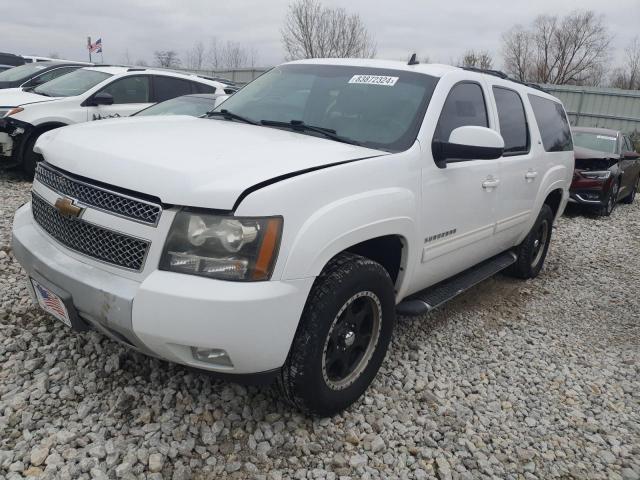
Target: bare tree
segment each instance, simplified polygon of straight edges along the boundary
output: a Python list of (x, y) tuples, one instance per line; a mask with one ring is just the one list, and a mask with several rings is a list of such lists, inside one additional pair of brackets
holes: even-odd
[(148, 66), (148, 63), (143, 59), (139, 59), (135, 61), (134, 65), (137, 66), (144, 66), (144, 67)]
[(606, 52), (611, 40), (602, 16), (598, 16), (592, 11), (574, 11), (563, 17), (544, 15), (537, 17), (529, 30), (517, 26), (504, 34), (502, 49), (506, 70), (520, 80), (556, 84), (585, 84), (596, 85), (601, 81), (607, 60)]
[(220, 54), (222, 66), (226, 69), (236, 69), (246, 67), (248, 62), (248, 55), (246, 50), (237, 42), (227, 41), (225, 45), (221, 49)]
[(121, 58), (121, 63), (125, 65), (132, 65), (133, 63), (128, 49), (127, 48)]
[(168, 68), (175, 68), (180, 66), (181, 62), (175, 50), (168, 50), (166, 51), (155, 51), (154, 56), (157, 66)]
[(465, 52), (462, 57), (459, 61), (458, 64), (463, 67), (470, 67), (484, 69), (491, 69), (493, 65), (493, 61), (491, 55), (488, 51), (477, 51), (470, 49)]
[(517, 80), (522, 82), (530, 79), (531, 75), (533, 52), (531, 33), (524, 29), (522, 25), (517, 25), (502, 35), (502, 55), (504, 59), (504, 68), (506, 72)]
[(623, 65), (615, 69), (612, 73), (610, 83), (613, 87), (625, 89), (640, 89), (640, 37), (635, 37), (629, 45), (625, 49), (625, 54), (623, 60)]
[(205, 49), (204, 45), (202, 41), (197, 41), (194, 45), (187, 53), (186, 58), (186, 64), (187, 68), (195, 70), (202, 70), (204, 66), (205, 56)]
[(371, 58), (375, 56), (376, 50), (376, 45), (358, 14), (348, 14), (344, 8), (331, 8), (323, 6), (318, 0), (295, 0), (290, 6), (281, 31), (282, 41), (289, 59), (335, 57), (339, 58), (352, 57), (360, 57)]

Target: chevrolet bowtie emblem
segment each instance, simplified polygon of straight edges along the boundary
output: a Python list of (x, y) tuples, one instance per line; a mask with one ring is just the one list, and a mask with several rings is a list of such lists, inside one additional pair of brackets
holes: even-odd
[(62, 216), (67, 217), (78, 217), (81, 213), (83, 209), (73, 204), (73, 202), (71, 199), (64, 197), (56, 199), (55, 206)]

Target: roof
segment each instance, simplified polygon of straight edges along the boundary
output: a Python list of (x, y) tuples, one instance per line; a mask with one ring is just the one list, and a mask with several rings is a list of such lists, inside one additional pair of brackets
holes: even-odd
[(408, 65), (406, 61), (400, 61), (373, 59), (334, 58), (333, 58), (323, 58), (319, 59), (313, 59), (299, 60), (286, 63), (289, 64), (306, 64), (329, 65), (338, 65), (387, 69), (391, 69), (405, 71), (422, 73), (433, 76), (440, 77), (449, 72), (454, 71), (460, 71), (460, 68), (448, 65), (436, 64), (420, 64)]
[(220, 88), (224, 88), (227, 85), (219, 81), (212, 80), (193, 74), (189, 74), (162, 69), (156, 69), (144, 67), (135, 67), (106, 65), (97, 65), (93, 66), (85, 67), (86, 69), (105, 73), (112, 75), (117, 75), (130, 72), (133, 74), (142, 72), (147, 74), (171, 76), (173, 77), (186, 79), (203, 83), (208, 83)]
[(572, 131), (577, 132), (591, 133), (596, 134), (612, 136), (617, 136), (620, 132), (617, 130), (603, 128), (587, 127), (572, 127)]

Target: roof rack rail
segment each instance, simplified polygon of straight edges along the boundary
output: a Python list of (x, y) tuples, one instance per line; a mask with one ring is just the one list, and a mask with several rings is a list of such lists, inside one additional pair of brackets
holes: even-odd
[(532, 82), (522, 82), (526, 85), (532, 88), (548, 93), (547, 90), (540, 85), (536, 83)]
[(501, 71), (493, 69), (485, 69), (474, 67), (461, 67), (462, 69), (475, 72), (488, 74), (491, 75), (504, 79), (509, 79), (508, 75)]
[(138, 71), (144, 71), (147, 69), (144, 67), (132, 67), (127, 69), (127, 72)]

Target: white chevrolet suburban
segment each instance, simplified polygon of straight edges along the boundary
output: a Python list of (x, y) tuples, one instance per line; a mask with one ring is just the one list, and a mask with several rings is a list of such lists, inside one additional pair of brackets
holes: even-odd
[(39, 136), (44, 132), (67, 125), (116, 117), (126, 117), (153, 104), (187, 94), (198, 93), (224, 94), (228, 86), (217, 81), (195, 75), (153, 69), (116, 66), (97, 66), (78, 69), (33, 88), (19, 88), (0, 90), (0, 167), (20, 165), (29, 175), (33, 176), (36, 163), (42, 159), (33, 149)]
[(12, 249), (27, 273), (34, 297), (43, 308), (76, 330), (95, 329), (140, 352), (238, 379), (277, 380), (287, 400), (305, 412), (330, 416), (354, 402), (374, 379), (388, 348), (397, 314), (421, 315), (501, 270), (520, 278), (534, 278), (542, 268), (555, 220), (565, 208), (573, 170), (572, 138), (563, 105), (552, 95), (498, 75), (446, 66), (371, 60), (325, 60), (294, 61), (274, 68), (232, 96), (207, 117), (146, 117), (87, 123), (42, 134), (36, 147), (45, 159), (37, 167), (31, 201), (15, 213)]

